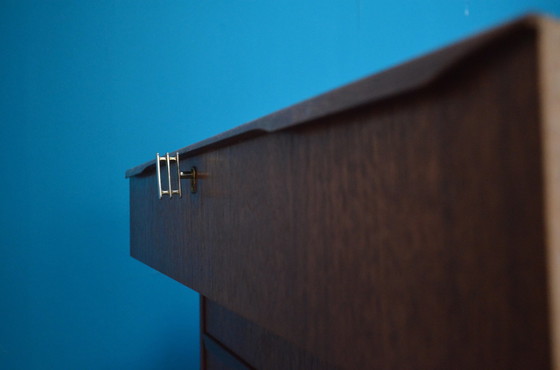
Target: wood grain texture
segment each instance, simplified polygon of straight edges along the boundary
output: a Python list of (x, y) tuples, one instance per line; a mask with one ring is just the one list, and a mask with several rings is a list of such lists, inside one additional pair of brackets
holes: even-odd
[(206, 334), (214, 338), (240, 357), (252, 367), (257, 369), (280, 370), (289, 369), (326, 370), (334, 368), (295, 345), (228, 310), (212, 301), (206, 300), (204, 318), (205, 322)]
[(324, 118), (310, 124), (243, 141), (193, 157), (181, 159), (185, 170), (194, 164), (203, 174), (198, 193), (178, 199), (157, 199), (154, 173), (131, 178), (131, 255), (192, 288), (235, 313), (337, 368), (417, 369), (548, 369), (550, 362), (544, 228), (536, 38), (532, 29), (521, 29), (499, 39), (463, 61), (441, 79), (421, 91)]
[(220, 343), (208, 335), (203, 335), (202, 342), (202, 346), (206, 349), (204, 350), (205, 356), (204, 365), (204, 369), (211, 370), (218, 370), (222, 369), (227, 370), (249, 370), (254, 369), (247, 365), (243, 360), (239, 358)]

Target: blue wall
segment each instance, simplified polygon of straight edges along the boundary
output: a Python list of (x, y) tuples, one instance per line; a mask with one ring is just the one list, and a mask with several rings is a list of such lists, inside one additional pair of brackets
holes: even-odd
[(128, 185), (123, 176), (126, 169), (151, 159), (156, 151), (170, 151), (405, 60), (532, 9), (560, 15), (560, 1), (450, 0), (425, 1), (315, 0), (86, 1), (0, 1), (0, 142), (1, 148), (0, 219), (0, 369), (181, 369), (198, 367), (198, 299), (195, 293), (129, 257)]

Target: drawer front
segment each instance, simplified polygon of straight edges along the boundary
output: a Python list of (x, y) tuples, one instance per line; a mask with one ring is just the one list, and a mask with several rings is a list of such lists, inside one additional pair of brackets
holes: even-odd
[(207, 299), (202, 298), (201, 314), (203, 334), (216, 340), (253, 368), (275, 370), (293, 369), (322, 370), (334, 369), (334, 367), (320, 360), (304, 350), (278, 336), (264, 329), (258, 325)]
[[(131, 255), (192, 288), (219, 304), (330, 364), (347, 368), (490, 368), (495, 369), (548, 368), (549, 356), (538, 106), (534, 39), (528, 34), (512, 44), (500, 44), (467, 61), (447, 77), (422, 91), (321, 119), (304, 126), (236, 142), (224, 147), (180, 159), (185, 172), (195, 165), (200, 173), (197, 194), (186, 194), (180, 199), (158, 199), (155, 172), (131, 178)], [(516, 76), (513, 87), (510, 76)]]
[(202, 360), (202, 368), (206, 370), (249, 370), (255, 368), (246, 364), (243, 360), (239, 358), (220, 343), (208, 336), (203, 335), (201, 344), (202, 348), (202, 353), (204, 357)]

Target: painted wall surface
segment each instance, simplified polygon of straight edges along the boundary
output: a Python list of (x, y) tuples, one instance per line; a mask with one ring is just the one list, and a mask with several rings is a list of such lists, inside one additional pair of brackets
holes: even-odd
[(123, 171), (153, 158), (154, 152), (169, 152), (232, 127), (404, 61), (533, 9), (560, 15), (560, 0), (437, 0), (433, 1), (297, 0), (44, 1), (0, 0), (0, 269), (0, 369), (185, 369), (198, 367), (198, 295), (129, 257), (128, 185)]

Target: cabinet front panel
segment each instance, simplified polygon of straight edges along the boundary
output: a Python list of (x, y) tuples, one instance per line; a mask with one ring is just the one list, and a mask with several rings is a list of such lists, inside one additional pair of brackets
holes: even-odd
[(134, 257), (194, 289), (224, 307), (330, 364), (347, 368), (414, 369), (543, 369), (549, 367), (549, 357), (538, 101), (534, 34), (520, 31), (501, 40), (458, 65), (441, 80), (417, 92), (325, 118), (304, 126), (233, 143), (225, 147), (180, 160), (185, 172), (195, 165), (200, 173), (197, 192), (178, 199), (158, 199), (155, 173), (131, 178), (131, 252)]

